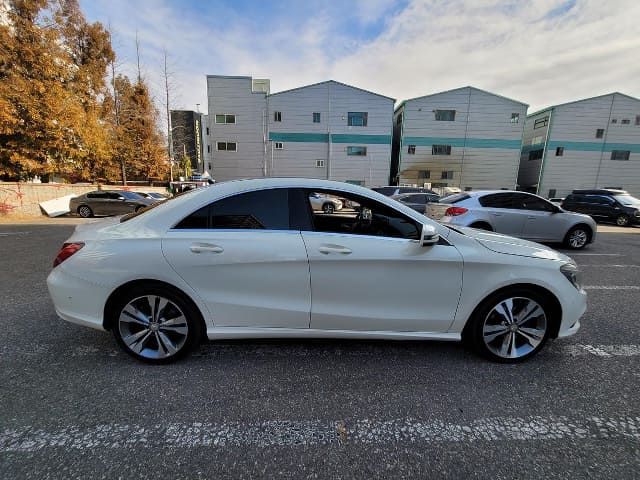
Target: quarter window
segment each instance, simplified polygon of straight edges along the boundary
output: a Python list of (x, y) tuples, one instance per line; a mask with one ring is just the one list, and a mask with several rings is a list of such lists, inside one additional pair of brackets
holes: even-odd
[(175, 229), (230, 229), (235, 230), (252, 229), (289, 230), (289, 224), (288, 189), (271, 189), (245, 193), (222, 199), (202, 208), (188, 216), (176, 225)]
[(348, 112), (348, 126), (363, 126), (363, 127), (367, 126), (368, 116), (368, 112)]
[(363, 146), (348, 146), (347, 149), (347, 155), (352, 156), (366, 156), (367, 152), (367, 148)]
[(436, 110), (434, 112), (436, 122), (437, 121), (455, 121), (456, 110)]

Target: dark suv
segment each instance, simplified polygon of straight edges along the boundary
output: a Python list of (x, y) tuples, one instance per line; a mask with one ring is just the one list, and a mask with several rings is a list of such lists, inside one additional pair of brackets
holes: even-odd
[(571, 194), (566, 197), (561, 206), (566, 210), (582, 213), (589, 215), (597, 221), (610, 221), (614, 222), (619, 226), (629, 226), (633, 224), (640, 224), (640, 200), (632, 196), (627, 192), (623, 190), (603, 189), (595, 189), (591, 190), (574, 190)]

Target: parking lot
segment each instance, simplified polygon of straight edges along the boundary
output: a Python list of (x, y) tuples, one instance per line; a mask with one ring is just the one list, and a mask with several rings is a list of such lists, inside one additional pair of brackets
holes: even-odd
[(111, 335), (67, 323), (57, 318), (44, 283), (58, 249), (80, 219), (0, 224), (2, 309), (0, 315), (3, 342), (0, 346), (0, 478), (155, 478), (399, 478), (638, 478), (640, 459), (640, 228), (600, 227), (597, 242), (578, 252), (565, 251), (583, 268), (583, 283), (589, 294), (589, 307), (576, 336), (551, 342), (540, 354), (522, 365), (499, 365), (483, 360), (456, 343), (368, 341), (227, 341), (206, 343), (190, 357), (168, 366), (152, 366), (136, 362), (118, 349)]

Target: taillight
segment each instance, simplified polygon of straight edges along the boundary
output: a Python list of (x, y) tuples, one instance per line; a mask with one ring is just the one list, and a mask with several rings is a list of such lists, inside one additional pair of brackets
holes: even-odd
[(450, 207), (445, 211), (445, 216), (456, 216), (461, 215), (467, 212), (468, 210), (467, 208), (459, 207)]
[(76, 242), (74, 243), (64, 243), (55, 259), (53, 263), (54, 268), (70, 257), (82, 248), (85, 244), (81, 242)]

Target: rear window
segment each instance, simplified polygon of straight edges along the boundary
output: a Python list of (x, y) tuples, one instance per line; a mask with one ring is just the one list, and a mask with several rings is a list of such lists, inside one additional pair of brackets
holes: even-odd
[(453, 194), (439, 199), (438, 202), (441, 203), (453, 204), (470, 198), (471, 197), (467, 194), (463, 193), (456, 193), (458, 194)]
[(395, 193), (397, 187), (378, 187), (371, 189), (373, 190), (384, 195), (389, 196)]

